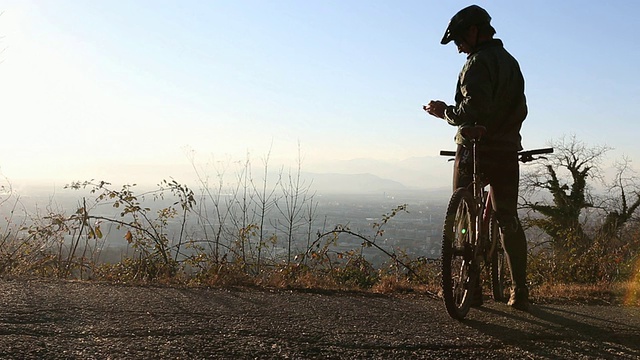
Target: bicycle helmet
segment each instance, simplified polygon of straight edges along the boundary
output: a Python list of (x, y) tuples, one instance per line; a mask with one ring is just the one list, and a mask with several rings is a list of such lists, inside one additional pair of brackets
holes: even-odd
[(461, 10), (452, 17), (441, 41), (441, 44), (445, 45), (460, 36), (470, 27), (474, 25), (490, 25), (491, 18), (487, 11), (477, 5), (471, 5)]

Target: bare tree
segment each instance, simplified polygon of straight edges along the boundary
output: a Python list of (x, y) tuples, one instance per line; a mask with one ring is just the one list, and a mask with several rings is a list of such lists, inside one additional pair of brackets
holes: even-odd
[[(594, 198), (591, 190), (587, 182), (587, 178), (601, 179), (600, 165), (602, 158), (610, 148), (605, 146), (589, 147), (572, 137), (552, 143), (555, 153), (543, 162), (543, 166), (525, 175), (523, 179), (523, 189), (521, 199), (522, 207), (542, 215), (542, 217), (529, 217), (526, 222), (530, 225), (539, 227), (551, 237), (555, 250), (560, 251), (565, 247), (567, 238), (584, 239), (583, 218), (586, 210), (594, 208)], [(540, 193), (551, 195), (551, 199), (537, 200)]]
[[(230, 213), (230, 209), (225, 205), (223, 196), (225, 183), (224, 179), (227, 167), (223, 162), (221, 166), (214, 166), (216, 173), (216, 183), (212, 186), (209, 181), (209, 177), (200, 169), (196, 166), (193, 152), (189, 154), (191, 163), (201, 187), (202, 194), (199, 203), (199, 207), (197, 211), (199, 224), (200, 222), (203, 229), (205, 240), (212, 248), (214, 261), (217, 263), (222, 260), (221, 243), (223, 239), (224, 228)], [(208, 202), (213, 206), (213, 213), (209, 213)], [(211, 242), (209, 235), (210, 230), (212, 232), (211, 237), (213, 238)]]
[(285, 179), (283, 179), (284, 174), (281, 172), (279, 181), (282, 197), (274, 204), (283, 218), (280, 223), (284, 226), (284, 233), (286, 238), (287, 250), (287, 263), (290, 264), (292, 257), (292, 247), (295, 233), (304, 222), (304, 216), (303, 212), (308, 201), (315, 195), (310, 193), (311, 184), (309, 184), (301, 178), (302, 158), (299, 145), (298, 150), (298, 158), (296, 170), (289, 169)]
[(600, 165), (604, 156), (611, 148), (604, 146), (588, 146), (573, 137), (551, 143), (556, 152), (541, 167), (523, 176), (521, 206), (530, 212), (523, 220), (526, 225), (540, 228), (549, 238), (557, 265), (566, 269), (574, 279), (596, 279), (603, 271), (596, 266), (591, 266), (589, 271), (576, 266), (576, 262), (593, 263), (616, 251), (617, 244), (610, 241), (631, 218), (640, 204), (640, 194), (634, 178), (629, 176), (632, 170), (627, 159), (618, 165), (615, 179), (605, 187), (607, 191), (602, 194), (596, 195), (589, 183), (598, 182), (607, 185)]
[(252, 182), (253, 189), (256, 196), (254, 200), (255, 201), (258, 224), (257, 262), (258, 270), (260, 270), (262, 259), (262, 250), (266, 245), (265, 232), (265, 228), (267, 221), (267, 217), (277, 201), (275, 195), (277, 183), (269, 189), (268, 175), (269, 177), (269, 163), (271, 152), (271, 147), (262, 161), (264, 168), (263, 177), (260, 189), (255, 182)]
[(616, 236), (625, 224), (634, 219), (634, 215), (640, 204), (640, 187), (635, 176), (635, 172), (631, 166), (629, 158), (624, 158), (615, 164), (616, 174), (613, 180), (607, 187), (607, 194), (609, 194), (604, 207), (607, 212), (606, 216), (599, 229), (599, 234), (607, 236)]
[(237, 242), (238, 249), (242, 264), (247, 264), (247, 255), (251, 250), (250, 236), (247, 236), (248, 230), (253, 223), (253, 215), (256, 215), (250, 211), (253, 203), (253, 194), (250, 190), (250, 186), (253, 182), (251, 171), (251, 163), (249, 154), (247, 153), (245, 160), (240, 163), (240, 167), (236, 174), (236, 179), (235, 186), (227, 205), (231, 210), (229, 219), (233, 227), (235, 241)]

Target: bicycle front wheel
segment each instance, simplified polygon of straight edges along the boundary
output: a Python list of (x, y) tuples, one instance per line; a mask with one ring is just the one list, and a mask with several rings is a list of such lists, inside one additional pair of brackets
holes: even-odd
[(459, 188), (453, 194), (448, 205), (444, 226), (442, 244), (441, 258), (442, 268), (442, 289), (445, 306), (450, 316), (456, 319), (463, 319), (469, 311), (477, 278), (474, 274), (473, 267), (473, 262), (475, 250), (475, 209), (473, 197), (470, 191), (464, 188)]

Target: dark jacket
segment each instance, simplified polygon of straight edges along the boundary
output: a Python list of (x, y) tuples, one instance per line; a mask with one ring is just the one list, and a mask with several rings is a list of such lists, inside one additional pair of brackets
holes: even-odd
[[(473, 125), (484, 125), (487, 129), (487, 133), (481, 141), (481, 149), (503, 151), (517, 151), (522, 149), (520, 131), (522, 123), (527, 115), (527, 108), (524, 90), (524, 79), (517, 60), (504, 49), (502, 41), (498, 39), (493, 39), (480, 44), (477, 50), (469, 55), (466, 63), (460, 73), (455, 96), (456, 105), (448, 107), (445, 112), (445, 119), (452, 125), (461, 127)], [(462, 145), (467, 143), (462, 137), (459, 130), (455, 142)]]

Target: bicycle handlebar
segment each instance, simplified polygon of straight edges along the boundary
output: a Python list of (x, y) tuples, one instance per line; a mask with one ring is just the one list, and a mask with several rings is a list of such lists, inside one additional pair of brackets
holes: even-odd
[(518, 153), (519, 157), (519, 160), (524, 163), (532, 161), (538, 159), (533, 157), (535, 155), (548, 154), (553, 153), (554, 149), (552, 148), (543, 148), (541, 149), (535, 149), (531, 150), (521, 151)]
[[(519, 160), (524, 163), (529, 162), (535, 160), (534, 155), (537, 155), (553, 153), (554, 149), (552, 148), (542, 148), (540, 149), (526, 150), (518, 152)], [(441, 150), (440, 153), (441, 156), (451, 156), (455, 157), (456, 153), (455, 151)]]
[(440, 153), (441, 156), (455, 156), (456, 154), (456, 152), (454, 151), (441, 150)]

